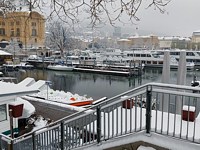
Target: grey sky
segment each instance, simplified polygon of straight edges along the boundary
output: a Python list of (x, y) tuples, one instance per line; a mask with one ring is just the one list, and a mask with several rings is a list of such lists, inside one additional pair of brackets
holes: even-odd
[[(133, 24), (133, 28), (137, 26), (138, 28), (138, 33), (140, 29), (141, 30), (145, 30), (150, 32), (154, 34), (162, 34), (172, 36), (191, 36), (193, 31), (200, 30), (200, 0), (171, 0), (171, 2), (165, 7), (166, 11), (164, 14), (159, 13), (158, 9), (156, 11), (152, 8), (144, 9), (144, 4), (140, 10), (139, 9), (138, 15), (141, 20), (136, 23), (139, 25), (134, 26)], [(148, 3), (149, 0), (147, 0)]]
[[(160, 10), (154, 10), (154, 7), (146, 9), (147, 5), (153, 0), (143, 0), (143, 4), (139, 10), (137, 14), (137, 15), (140, 19), (139, 23), (135, 21), (136, 25), (130, 24), (122, 25), (118, 25), (123, 27), (122, 31), (126, 32), (132, 35), (134, 35), (136, 31), (136, 28), (138, 28), (138, 33), (145, 34), (155, 34), (159, 36), (165, 35), (168, 36), (191, 36), (193, 31), (200, 30), (200, 0), (171, 0), (171, 2), (165, 7), (166, 11), (163, 15), (158, 11)], [(84, 15), (80, 15), (82, 19), (81, 22), (87, 20), (82, 16)], [(127, 15), (123, 17), (127, 18)]]

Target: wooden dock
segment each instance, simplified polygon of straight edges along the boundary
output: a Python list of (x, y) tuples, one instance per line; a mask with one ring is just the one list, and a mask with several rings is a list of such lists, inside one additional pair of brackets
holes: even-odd
[(74, 68), (74, 71), (85, 72), (92, 73), (107, 74), (111, 75), (124, 76), (137, 76), (139, 71), (137, 70), (129, 70), (131, 71), (127, 70), (122, 71), (110, 70), (106, 69), (94, 68)]

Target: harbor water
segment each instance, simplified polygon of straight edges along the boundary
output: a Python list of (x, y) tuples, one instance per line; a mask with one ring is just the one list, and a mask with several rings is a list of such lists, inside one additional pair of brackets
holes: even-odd
[[(38, 80), (48, 80), (52, 82), (51, 88), (55, 90), (62, 90), (67, 92), (68, 91), (74, 94), (76, 93), (80, 95), (86, 95), (93, 98), (94, 99), (99, 99), (103, 97), (105, 97), (109, 98), (119, 94), (126, 91), (147, 83), (152, 82), (161, 82), (162, 74), (162, 69), (145, 69), (143, 72), (142, 76), (134, 77), (127, 77), (107, 75), (87, 73), (73, 72), (52, 71), (48, 70), (38, 70), (34, 69), (36, 70), (28, 70), (21, 72), (15, 72), (14, 75), (17, 79), (19, 83), (22, 80), (27, 77), (31, 77), (35, 78), (36, 82)], [(197, 76), (197, 80), (200, 79), (200, 71), (194, 71), (196, 72), (190, 71), (188, 71), (187, 74), (186, 81), (186, 85), (191, 85), (191, 81), (193, 80), (194, 74)], [(177, 70), (171, 70), (170, 75), (170, 83), (176, 84), (177, 82), (177, 74), (178, 74)]]

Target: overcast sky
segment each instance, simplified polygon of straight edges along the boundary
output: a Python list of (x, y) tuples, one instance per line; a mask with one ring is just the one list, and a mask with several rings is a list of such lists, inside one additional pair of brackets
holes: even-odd
[[(155, 11), (154, 8), (143, 9), (143, 8), (148, 5), (143, 5), (141, 9), (139, 10), (138, 15), (141, 21), (137, 22), (137, 25), (133, 25), (131, 26), (135, 29), (137, 26), (138, 28), (138, 32), (141, 30), (149, 31), (153, 34), (160, 34), (172, 36), (191, 36), (193, 31), (200, 30), (200, 0), (171, 0), (171, 2), (165, 7), (166, 11), (164, 14), (159, 13), (159, 10)], [(148, 1), (150, 0), (145, 0)]]
[[(200, 30), (200, 0), (171, 0), (171, 2), (165, 7), (166, 11), (163, 15), (158, 11), (160, 10), (154, 10), (154, 7), (146, 9), (147, 5), (153, 0), (143, 0), (143, 4), (139, 10), (137, 14), (137, 15), (140, 19), (139, 23), (135, 21), (136, 25), (131, 24), (121, 25), (116, 24), (117, 26), (121, 26), (123, 32), (126, 32), (132, 35), (134, 35), (136, 31), (136, 28), (138, 28), (137, 32), (140, 34), (155, 34), (159, 36), (165, 35), (168, 36), (183, 36), (187, 37), (191, 36), (193, 31)], [(125, 18), (129, 18), (126, 15)], [(83, 17), (81, 16), (81, 18), (85, 18)]]

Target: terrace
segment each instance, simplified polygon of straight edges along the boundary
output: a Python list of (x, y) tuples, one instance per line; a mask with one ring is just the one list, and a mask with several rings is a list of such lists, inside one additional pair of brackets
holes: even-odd
[(114, 147), (126, 147), (127, 145), (134, 144), (139, 142), (144, 143), (149, 143), (156, 147), (161, 147), (164, 149), (179, 149), (183, 150), (190, 149), (200, 149), (200, 117), (198, 117), (200, 97), (198, 88), (185, 86), (157, 83), (149, 83), (116, 96), (87, 109), (87, 111), (78, 112), (54, 122), (47, 127), (41, 129), (14, 139), (1, 135), (0, 149), (26, 150), (53, 149), (109, 149), (114, 149)]

